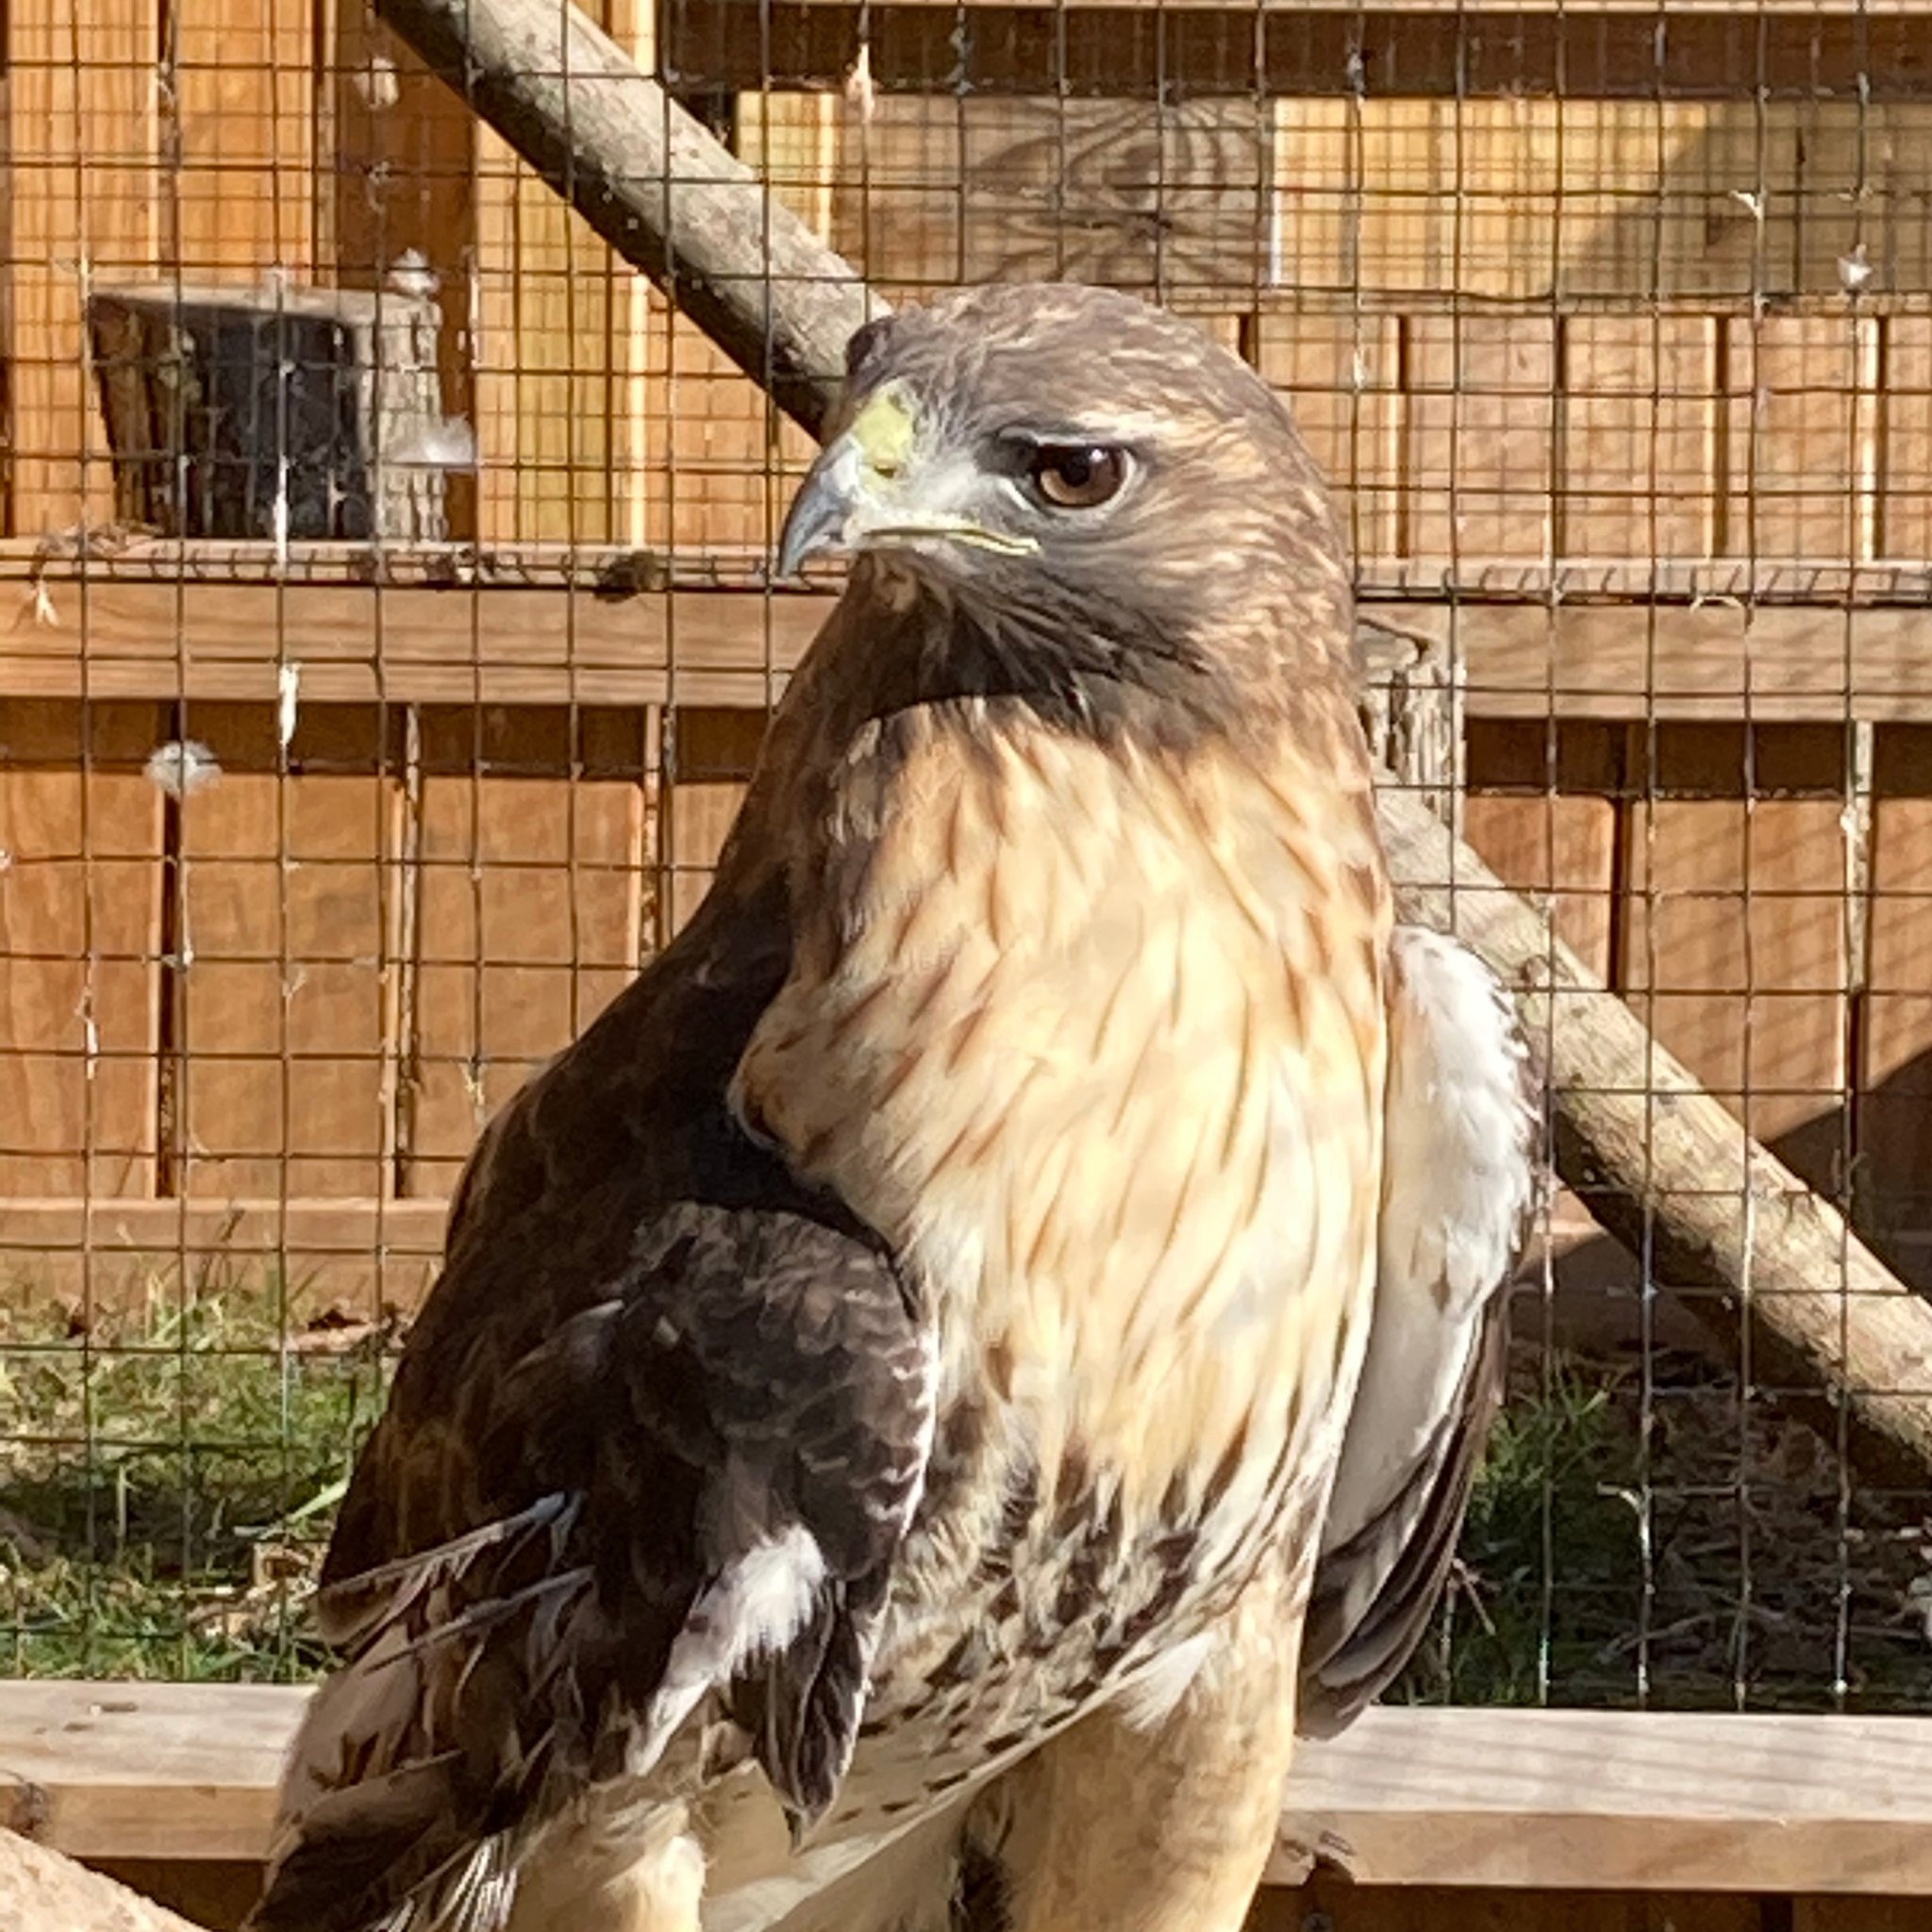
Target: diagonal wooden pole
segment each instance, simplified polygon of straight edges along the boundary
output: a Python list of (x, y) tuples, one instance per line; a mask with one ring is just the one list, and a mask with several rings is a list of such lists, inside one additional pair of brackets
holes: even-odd
[[(1531, 1036), (1545, 1051), (1557, 1171), (1607, 1230), (1648, 1257), (1673, 1284), (1706, 1289), (1689, 1303), (1757, 1388), (1785, 1394), (1834, 1438), (1840, 1421), (1859, 1474), (1884, 1487), (1923, 1488), (1932, 1479), (1932, 1310), (1855, 1237), (1841, 1216), (1757, 1142), (1550, 933), (1546, 919), (1501, 883), (1421, 800), (1391, 786), (1381, 797), (1384, 833), (1407, 915), (1457, 932), (1518, 991)], [(886, 308), (852, 269), (567, 0), (375, 0), (378, 14), (626, 258), (668, 290), (730, 357), (814, 434), (836, 390), (849, 332)]]
[(844, 343), (857, 327), (890, 307), (741, 162), (568, 0), (375, 0), (378, 15), (627, 261), (652, 277), (783, 410), (816, 436), (841, 373)]

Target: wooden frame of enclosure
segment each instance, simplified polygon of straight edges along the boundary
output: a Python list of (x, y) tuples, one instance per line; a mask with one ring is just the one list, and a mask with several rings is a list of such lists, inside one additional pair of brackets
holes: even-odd
[[(1778, 1718), (1639, 1712), (1374, 1711), (1339, 1740), (1306, 1747), (1286, 1796), (1281, 1832), (1252, 1932), (1419, 1932), (1445, 1925), (1532, 1932), (1914, 1932), (1932, 1909), (1932, 1720), (1895, 1718)], [(0, 1824), (112, 1873), (218, 1932), (233, 1925), (252, 1898), (271, 1822), (277, 1768), (307, 1692), (275, 1686), (0, 1684)]]
[[(628, 592), (625, 555), (532, 553), (388, 559), (318, 551), (275, 580), (255, 554), (156, 544), (84, 560), (0, 552), (25, 617), (0, 639), (0, 845), (10, 853), (5, 975), (10, 1047), (0, 1064), (0, 1262), (36, 1292), (112, 1297), (274, 1261), (291, 1286), (291, 1316), (414, 1304), (433, 1264), (446, 1189), (484, 1114), (585, 1021), (694, 905), (763, 727), (763, 706), (821, 619), (828, 591), (762, 591), (727, 558), (661, 589)], [(1922, 975), (1932, 859), (1932, 669), (1920, 651), (1919, 572), (1822, 573), (1717, 564), (1657, 578), (1658, 599), (1633, 606), (1625, 571), (1549, 572), (1498, 563), (1445, 603), (1420, 569), (1385, 578), (1368, 619), (1460, 663), (1468, 838), (1507, 882), (1549, 899), (1558, 930), (1716, 1092), (1816, 1185), (1839, 1191), (1852, 1158), (1859, 1204), (1902, 1270), (1923, 1273), (1932, 1129), (1932, 1003)], [(142, 763), (180, 721), (221, 747), (221, 783), (176, 802), (156, 791)]]
[[(822, 613), (820, 598), (763, 588), (759, 564), (807, 440), (391, 35), (355, 6), (263, 0), (245, 23), (208, 0), (20, 0), (8, 22), (9, 439), (0, 607), (0, 849), (9, 855), (0, 960), (0, 1243), (63, 1296), (264, 1252), (316, 1295), (414, 1300), (445, 1190), (481, 1116), (598, 1006), (694, 902), (773, 696)], [(1906, 6), (1307, 6), (971, 7), (959, 50), (953, 7), (874, 5), (863, 20), (875, 97), (863, 114), (836, 89), (858, 43), (856, 9), (817, 0), (612, 0), (605, 25), (719, 121), (796, 209), (889, 292), (1017, 268), (1152, 276), (1128, 162), (1197, 184), (1164, 231), (1163, 289), (1282, 384), (1344, 500), (1374, 621), (1449, 650), (1464, 675), (1468, 833), (1509, 883), (1555, 897), (1560, 928), (1716, 1091), (1837, 1195), (1854, 1180), (1900, 1259), (1932, 1220), (1913, 1194), (1932, 1137), (1932, 998), (1916, 988), (1932, 841), (1932, 674), (1916, 643), (1932, 557), (1932, 236), (1852, 192), (1932, 152), (1932, 17)], [(79, 330), (87, 288), (135, 276), (375, 284), (406, 250), (438, 276), (444, 405), (476, 425), (477, 471), (449, 478), (450, 545), (417, 548), (145, 541), (115, 525), (114, 471)], [(142, 776), (147, 752), (177, 732), (213, 744), (224, 782), (175, 803)], [(1041, 158), (1072, 156), (1081, 258), (1036, 212)], [(1882, 273), (1854, 291), (1839, 263), (1866, 240)]]

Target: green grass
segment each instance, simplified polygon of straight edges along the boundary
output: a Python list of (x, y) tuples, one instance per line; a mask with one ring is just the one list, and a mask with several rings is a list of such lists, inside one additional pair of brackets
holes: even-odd
[(1632, 1444), (1623, 1437), (1608, 1389), (1564, 1364), (1546, 1378), (1517, 1391), (1495, 1424), (1471, 1504), (1454, 1573), (1432, 1635), (1402, 1681), (1398, 1696), (1435, 1702), (1520, 1706), (1542, 1702), (1546, 1685), (1568, 1687), (1574, 1698), (1604, 1667), (1605, 1655), (1631, 1625), (1641, 1574), (1639, 1520), (1626, 1496), (1634, 1486)]
[(8, 1317), (0, 1344), (0, 1671), (37, 1675), (278, 1680), (311, 1675), (325, 1660), (307, 1626), (307, 1600), (355, 1449), (379, 1410), (388, 1367), (380, 1335), (340, 1341), (327, 1326), (285, 1344), (275, 1314), (285, 1300), (272, 1286), (205, 1288), (184, 1304), (159, 1291), (141, 1312), (97, 1321), (83, 1333), (56, 1308)]
[[(1840, 1499), (1838, 1469), (1815, 1440), (1758, 1396), (1748, 1401), (1698, 1357), (1655, 1357), (1647, 1386), (1628, 1365), (1553, 1359), (1524, 1340), (1515, 1352), (1511, 1400), (1493, 1434), (1444, 1605), (1394, 1697), (1427, 1702), (1816, 1708), (1932, 1709), (1932, 1649), (1924, 1622), (1932, 1569), (1925, 1524)], [(395, 1338), (323, 1316), (311, 1329), (285, 1338), (279, 1311), (304, 1303), (272, 1281), (204, 1281), (185, 1299), (158, 1286), (145, 1308), (81, 1330), (43, 1298), (0, 1293), (0, 1674), (218, 1680), (297, 1680), (325, 1665), (308, 1621), (312, 1583), (355, 1450), (380, 1409)]]
[(1759, 1393), (1741, 1401), (1736, 1384), (1699, 1357), (1656, 1355), (1647, 1385), (1634, 1365), (1545, 1359), (1524, 1341), (1516, 1347), (1511, 1400), (1497, 1424), (1474, 1494), (1454, 1575), (1430, 1634), (1392, 1694), (1396, 1700), (1487, 1705), (1631, 1706), (1687, 1708), (1932, 1710), (1932, 1639), (1924, 1604), (1932, 1579), (1932, 1525), (1856, 1491), (1841, 1496), (1839, 1467), (1817, 1438)]

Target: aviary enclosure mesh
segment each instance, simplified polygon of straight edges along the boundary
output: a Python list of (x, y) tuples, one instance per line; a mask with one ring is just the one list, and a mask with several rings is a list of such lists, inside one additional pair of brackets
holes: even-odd
[[(305, 1605), (336, 1496), (431, 1267), (448, 1191), (480, 1124), (658, 949), (697, 899), (774, 694), (824, 610), (826, 591), (768, 584), (769, 543), (809, 445), (664, 297), (629, 270), (354, 0), (13, 0), (6, 24), (5, 512), (0, 630), (0, 1669), (42, 1674), (293, 1677), (317, 1666)], [(1459, 750), (1452, 805), (1469, 840), (1749, 1126), (1855, 1220), (1907, 1282), (1932, 1276), (1932, 22), (1874, 6), (1284, 7), (609, 0), (605, 28), (889, 294), (995, 276), (1071, 275), (1135, 288), (1190, 312), (1278, 384), (1341, 494), (1371, 641), (1437, 678)], [(1403, 1694), (1470, 1701), (1903, 1707), (1932, 1701), (1932, 1564), (1921, 1495), (1867, 1490), (1832, 1439), (1793, 1423), (1756, 1364), (1704, 1339), (1697, 1294), (1593, 1232), (1584, 1199), (1557, 1195), (1519, 1292), (1514, 1389), (1441, 1624)]]

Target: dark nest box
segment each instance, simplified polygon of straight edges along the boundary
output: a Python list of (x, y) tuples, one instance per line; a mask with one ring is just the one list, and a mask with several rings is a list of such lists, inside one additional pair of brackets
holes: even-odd
[(182, 538), (429, 541), (446, 539), (445, 483), (449, 469), (472, 467), (474, 457), (467, 425), (443, 420), (437, 367), (438, 307), (425, 295), (390, 290), (328, 290), (280, 285), (196, 287), (158, 283), (94, 288), (88, 303), (91, 341), (108, 430), (119, 518)]

